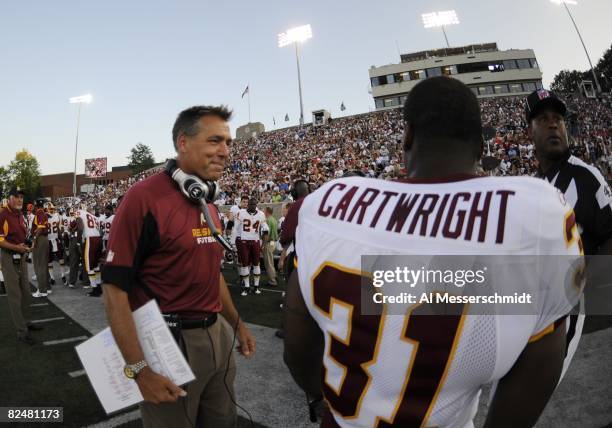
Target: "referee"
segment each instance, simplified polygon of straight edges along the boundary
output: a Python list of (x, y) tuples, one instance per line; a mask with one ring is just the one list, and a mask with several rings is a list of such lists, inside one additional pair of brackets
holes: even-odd
[[(567, 107), (554, 93), (546, 90), (538, 90), (528, 96), (525, 109), (528, 127), (527, 131), (535, 146), (535, 154), (539, 164), (539, 176), (552, 184), (564, 194), (569, 205), (573, 207), (576, 220), (588, 261), (589, 279), (585, 291), (584, 300), (587, 314), (612, 314), (609, 309), (611, 302), (609, 298), (601, 298), (605, 289), (599, 289), (599, 281), (591, 281), (595, 274), (607, 273), (609, 281), (612, 269), (604, 261), (610, 257), (587, 257), (612, 255), (612, 192), (600, 171), (570, 153), (565, 119), (567, 112)], [(566, 368), (577, 346), (583, 325), (586, 334), (612, 326), (612, 317), (592, 316), (588, 318), (572, 316), (568, 325), (568, 358), (566, 362)], [(604, 305), (596, 309), (596, 305)]]

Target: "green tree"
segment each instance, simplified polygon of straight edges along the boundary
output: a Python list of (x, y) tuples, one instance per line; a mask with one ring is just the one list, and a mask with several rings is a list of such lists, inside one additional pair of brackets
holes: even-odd
[(41, 189), (40, 168), (37, 159), (25, 149), (23, 149), (15, 154), (15, 159), (8, 164), (7, 173), (10, 184), (20, 187), (24, 191), (26, 200), (32, 200), (40, 196), (41, 196)]
[(8, 169), (4, 167), (0, 167), (0, 192), (1, 198), (5, 198), (7, 194), (7, 193), (12, 185), (12, 182)]
[(131, 149), (131, 153), (128, 157), (129, 162), (128, 166), (132, 169), (132, 172), (136, 174), (146, 170), (154, 166), (155, 164), (154, 156), (150, 147), (142, 143), (138, 143), (135, 147)]
[(551, 86), (551, 90), (560, 93), (573, 93), (579, 91), (579, 88), (582, 81), (586, 79), (588, 80), (592, 80), (592, 76), (591, 78), (587, 77), (591, 74), (588, 72), (582, 72), (575, 70), (570, 71), (568, 70), (561, 70), (555, 77)]

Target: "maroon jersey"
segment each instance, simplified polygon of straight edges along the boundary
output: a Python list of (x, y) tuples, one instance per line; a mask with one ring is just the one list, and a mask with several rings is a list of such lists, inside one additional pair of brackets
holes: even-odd
[[(199, 208), (190, 202), (181, 194), (172, 178), (163, 172), (152, 176), (134, 185), (122, 200), (115, 216), (110, 234), (106, 262), (102, 271), (102, 278), (105, 283), (113, 284), (127, 292), (132, 310), (136, 309), (154, 297), (163, 313), (177, 313), (186, 318), (200, 318), (209, 313), (220, 312), (222, 308), (219, 295), (222, 248), (215, 240)], [(219, 216), (214, 205), (210, 203), (209, 208), (219, 230), (220, 226)]]

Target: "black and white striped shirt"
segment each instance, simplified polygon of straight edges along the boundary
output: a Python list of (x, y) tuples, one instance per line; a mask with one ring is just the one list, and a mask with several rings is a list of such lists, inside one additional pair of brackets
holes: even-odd
[(564, 158), (540, 176), (546, 179), (563, 193), (569, 204), (573, 207), (583, 242), (586, 255), (597, 254), (599, 247), (606, 241), (612, 238), (612, 191), (600, 171), (595, 167), (568, 153)]

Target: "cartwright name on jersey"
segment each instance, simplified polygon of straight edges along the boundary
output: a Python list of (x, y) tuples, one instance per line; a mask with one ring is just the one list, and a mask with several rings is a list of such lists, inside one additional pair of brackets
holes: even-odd
[[(403, 193), (366, 187), (350, 186), (343, 183), (335, 183), (328, 190), (321, 200), (318, 210), (319, 216), (360, 225), (368, 218), (366, 224), (370, 227), (406, 235), (435, 237), (478, 242), (485, 242), (488, 227), (494, 229), (495, 244), (502, 244), (504, 240), (506, 217), (509, 203), (515, 192), (511, 190), (461, 191), (440, 194), (430, 193)], [(334, 199), (336, 203), (329, 203), (330, 199)]]

